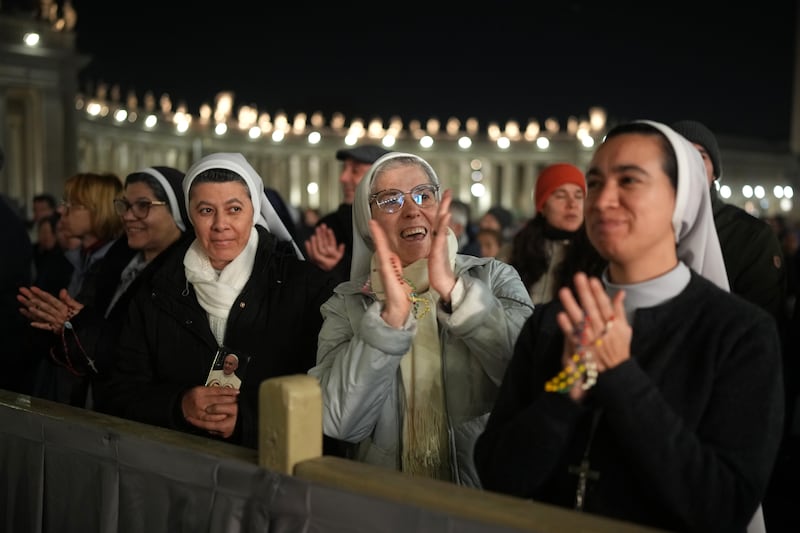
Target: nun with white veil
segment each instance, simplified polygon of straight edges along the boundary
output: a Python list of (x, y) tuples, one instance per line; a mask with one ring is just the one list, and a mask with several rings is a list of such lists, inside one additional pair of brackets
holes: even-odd
[[(332, 293), (334, 282), (328, 274), (306, 261), (265, 194), (263, 180), (240, 153), (215, 153), (198, 160), (187, 172), (183, 182), (187, 210), (196, 238), (173, 250), (163, 266), (132, 302), (120, 341), (118, 356), (105, 411), (122, 417), (256, 447), (258, 435), (258, 390), (262, 381), (271, 377), (305, 373), (315, 362), (316, 340), (322, 321), (319, 307)], [(222, 369), (226, 355), (235, 353), (240, 363), (235, 372), (241, 380), (241, 388), (205, 387), (210, 372)]]
[(704, 166), (697, 149), (663, 123), (637, 121), (613, 127), (596, 151), (586, 173), (588, 191), (584, 208), (588, 238), (608, 264), (601, 280), (577, 273), (574, 292), (562, 288), (558, 299), (538, 307), (520, 335), (492, 414), (475, 447), (475, 463), (486, 489), (671, 531), (757, 531), (764, 526), (760, 509), (781, 438), (783, 412), (780, 343), (774, 320), (764, 310), (728, 292), (728, 282), (713, 221)]

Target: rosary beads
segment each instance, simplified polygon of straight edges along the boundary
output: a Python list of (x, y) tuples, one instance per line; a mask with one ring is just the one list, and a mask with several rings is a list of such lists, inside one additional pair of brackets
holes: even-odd
[(406, 277), (405, 280), (413, 290), (408, 297), (412, 304), (412, 311), (416, 319), (422, 319), (431, 309), (430, 303), (428, 299), (424, 297), (420, 297), (417, 293), (415, 285)]
[[(557, 375), (545, 383), (545, 392), (567, 393), (576, 383), (580, 383), (581, 388), (586, 391), (596, 384), (598, 375), (597, 364), (591, 351), (587, 347), (586, 329), (585, 324), (588, 319), (588, 315), (585, 320), (576, 326), (574, 333), (576, 346), (576, 351), (572, 354), (568, 363)], [(601, 337), (606, 334), (613, 324), (613, 316), (605, 325), (604, 329), (594, 343), (598, 348), (603, 342)]]

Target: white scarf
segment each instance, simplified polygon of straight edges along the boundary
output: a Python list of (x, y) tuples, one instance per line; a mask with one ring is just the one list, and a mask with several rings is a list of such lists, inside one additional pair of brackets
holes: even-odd
[[(440, 343), (436, 307), (441, 295), (429, 288), (428, 271), (428, 259), (422, 258), (403, 269), (404, 277), (414, 289), (412, 312), (417, 321), (417, 331), (409, 350), (403, 357), (400, 365), (405, 402), (402, 439), (402, 453), (401, 470), (414, 475), (421, 475), (436, 479), (451, 480), (444, 385), (442, 379), (442, 352)], [(378, 299), (386, 300), (375, 256), (371, 260), (370, 283)], [(448, 248), (451, 267), (454, 267), (458, 244), (454, 234), (448, 229)]]
[(258, 232), (253, 226), (247, 243), (241, 253), (218, 273), (212, 266), (209, 259), (198, 240), (194, 241), (186, 252), (184, 259), (184, 264), (187, 281), (193, 284), (199, 303), (207, 312), (211, 329), (219, 345), (223, 345), (227, 320), (231, 307), (251, 275), (254, 263), (258, 242)]

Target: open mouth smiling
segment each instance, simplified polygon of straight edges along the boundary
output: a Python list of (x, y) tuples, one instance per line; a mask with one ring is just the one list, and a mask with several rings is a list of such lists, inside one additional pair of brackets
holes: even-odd
[(427, 229), (423, 227), (414, 227), (412, 228), (408, 228), (404, 230), (400, 233), (401, 238), (409, 240), (420, 240), (426, 237), (428, 233)]

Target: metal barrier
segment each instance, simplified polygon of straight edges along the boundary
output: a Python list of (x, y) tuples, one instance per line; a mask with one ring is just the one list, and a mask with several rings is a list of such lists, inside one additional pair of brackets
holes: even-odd
[(261, 447), (259, 451), (0, 390), (0, 519), (0, 530), (12, 532), (146, 532), (201, 531), (205, 532), (288, 531), (348, 532), (355, 531), (467, 531), (477, 533), (524, 531), (544, 533), (655, 531), (639, 526), (434, 480), (414, 478), (399, 472), (334, 457), (321, 457), (321, 409), (319, 387), (311, 376), (289, 376), (266, 381), (261, 386), (262, 422)]

